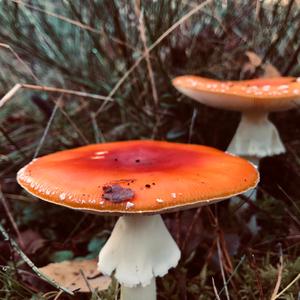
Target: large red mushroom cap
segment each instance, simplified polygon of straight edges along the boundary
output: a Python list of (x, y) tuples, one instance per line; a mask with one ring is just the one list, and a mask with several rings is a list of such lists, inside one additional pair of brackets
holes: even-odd
[(130, 141), (101, 144), (96, 144), (59, 152), (42, 157), (34, 160), (18, 172), (17, 179), (20, 185), (35, 196), (52, 203), (72, 208), (102, 213), (134, 214), (139, 213), (161, 213), (174, 210), (179, 210), (186, 207), (204, 205), (241, 193), (256, 186), (258, 179), (258, 173), (254, 166), (242, 159), (212, 148), (204, 146), (152, 141)]
[(263, 78), (240, 81), (221, 81), (189, 75), (173, 78), (173, 84), (180, 92), (204, 104), (218, 108), (240, 111), (254, 111), (256, 110), (269, 112), (285, 110), (297, 107), (300, 103), (300, 78), (289, 77)]

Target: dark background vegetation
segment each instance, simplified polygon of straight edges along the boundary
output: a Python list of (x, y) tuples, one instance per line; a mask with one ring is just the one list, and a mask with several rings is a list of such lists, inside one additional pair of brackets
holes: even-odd
[[(113, 102), (62, 94), (22, 89), (0, 109), (0, 168), (1, 204), (6, 203), (9, 210), (0, 205), (1, 223), (15, 240), (19, 240), (9, 218), (9, 211), (25, 242), (22, 249), (39, 268), (51, 262), (78, 257), (94, 258), (109, 235), (115, 219), (76, 212), (39, 201), (22, 190), (15, 181), (16, 172), (32, 159), (37, 150), (39, 155), (96, 142), (137, 139), (152, 139), (208, 145), (225, 150), (235, 131), (240, 117), (239, 113), (222, 111), (203, 106), (179, 94), (171, 85), (171, 79), (181, 74), (195, 74), (218, 79), (234, 80), (267, 76), (265, 67), (271, 64), (284, 75), (300, 76), (300, 1), (260, 1), (226, 0), (212, 1), (166, 36), (149, 54), (155, 85), (151, 84), (148, 65), (144, 59), (131, 71), (118, 88), (113, 88), (145, 51), (140, 29), (142, 24), (148, 48), (177, 21), (202, 2), (200, 1), (149, 0), (145, 1), (99, 0), (95, 1), (66, 0), (62, 1), (22, 1), (1, 0), (0, 5), (0, 42), (7, 46), (0, 46), (0, 96), (4, 95), (17, 83), (52, 86), (104, 95), (111, 95)], [(246, 199), (240, 199), (240, 203), (229, 205), (229, 201), (203, 209), (165, 215), (164, 219), (182, 249), (182, 258), (179, 266), (158, 282), (159, 299), (216, 299), (212, 283), (212, 276), (219, 292), (223, 287), (216, 246), (219, 239), (226, 277), (232, 276), (228, 287), (231, 299), (270, 299), (278, 277), (278, 265), (282, 249), (283, 267), (280, 290), (286, 287), (300, 272), (300, 121), (299, 109), (273, 114), (270, 119), (276, 124), (287, 150), (286, 154), (261, 160), (261, 179), (257, 201), (242, 212), (240, 207)], [(57, 293), (49, 293), (53, 288), (37, 279), (31, 270), (11, 248), (9, 243), (0, 240), (0, 299), (54, 299)], [(296, 281), (280, 299), (299, 299), (300, 284)], [(247, 224), (253, 215), (258, 219), (258, 232), (254, 235)], [(247, 50), (262, 57), (262, 64), (254, 65), (249, 60)], [(114, 289), (101, 294), (102, 299), (114, 299)], [(72, 299), (100, 299), (95, 295), (78, 295)], [(40, 141), (48, 123), (50, 127), (42, 146)], [(21, 61), (26, 62), (35, 76), (23, 65)], [(142, 23), (137, 17), (142, 13), (144, 17)], [(53, 121), (49, 124), (49, 119), (54, 110)], [(227, 299), (222, 291), (220, 298)], [(63, 295), (58, 299), (70, 299)], [(186, 240), (187, 231), (192, 232)]]

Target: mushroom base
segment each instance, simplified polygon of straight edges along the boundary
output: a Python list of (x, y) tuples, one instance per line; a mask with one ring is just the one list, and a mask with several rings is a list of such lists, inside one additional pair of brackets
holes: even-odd
[(170, 268), (176, 266), (180, 258), (180, 250), (166, 227), (160, 215), (145, 216), (141, 215), (132, 215), (128, 216), (123, 216), (119, 218), (115, 226), (109, 239), (100, 252), (99, 257), (98, 268), (103, 274), (110, 275), (114, 272), (115, 277), (121, 285), (129, 288), (138, 287), (142, 289), (151, 283), (152, 279), (157, 276), (164, 276)]
[(123, 286), (122, 284), (121, 288), (121, 296), (120, 300), (155, 300), (156, 298), (156, 283), (154, 278), (153, 277), (150, 284), (145, 287), (139, 286), (131, 288)]
[(268, 119), (268, 113), (254, 112), (246, 112), (242, 114), (242, 118), (235, 135), (232, 140), (228, 148), (228, 151), (234, 154), (241, 156), (255, 156), (259, 158), (276, 155), (280, 154), (285, 152), (285, 148), (281, 140), (278, 132), (276, 128)]

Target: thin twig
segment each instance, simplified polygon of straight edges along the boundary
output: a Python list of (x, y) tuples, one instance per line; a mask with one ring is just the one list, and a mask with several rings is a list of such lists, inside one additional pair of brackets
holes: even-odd
[(155, 105), (159, 104), (158, 103), (158, 97), (156, 85), (155, 83), (153, 69), (151, 64), (149, 52), (147, 46), (147, 41), (145, 29), (144, 19), (144, 15), (140, 8), (140, 0), (136, 0), (135, 3), (135, 10), (139, 23), (139, 28), (141, 40), (142, 41), (145, 53), (145, 58), (147, 65), (148, 72), (151, 85), (153, 98)]
[(277, 294), (274, 299), (274, 300), (277, 299), (292, 286), (296, 281), (300, 279), (300, 273), (284, 288), (279, 294)]
[(52, 123), (58, 108), (60, 104), (61, 100), (62, 97), (61, 96), (55, 104), (55, 106), (48, 121), (45, 129), (41, 138), (34, 154), (33, 159), (35, 159), (38, 155), (42, 146), (43, 146), (44, 142), (49, 131), (50, 127)]
[(0, 108), (8, 101), (22, 88), (33, 90), (36, 90), (46, 92), (51, 92), (68, 94), (77, 96), (90, 98), (108, 101), (113, 101), (112, 97), (103, 96), (95, 94), (72, 90), (61, 88), (52, 87), (39, 85), (26, 84), (20, 83), (16, 83), (15, 86), (0, 99)]
[[(231, 280), (237, 272), (239, 268), (242, 264), (246, 257), (246, 255), (243, 255), (239, 262), (233, 271), (232, 274), (231, 273), (227, 281), (226, 282), (227, 286), (229, 284)], [(224, 287), (220, 290), (219, 294), (220, 296), (225, 289), (225, 286), (222, 286)]]
[(7, 203), (5, 198), (3, 194), (0, 185), (0, 198), (5, 211), (10, 222), (15, 232), (18, 237), (19, 243), (20, 241), (21, 247), (25, 248), (24, 247), (24, 242), (17, 225), (10, 211), (10, 209), (8, 203)]
[(53, 300), (58, 300), (58, 298), (62, 295), (63, 291), (59, 291)]
[(74, 293), (68, 289), (61, 286), (50, 278), (41, 272), (27, 256), (21, 249), (18, 245), (9, 235), (2, 225), (0, 223), (0, 231), (2, 234), (5, 240), (9, 241), (12, 246), (14, 249), (20, 256), (29, 267), (41, 278), (56, 288), (70, 295), (74, 296)]
[(230, 300), (229, 294), (227, 286), (227, 282), (225, 276), (223, 265), (222, 254), (220, 244), (219, 236), (217, 236), (217, 247), (219, 262), (222, 278), (223, 282), (223, 286), (225, 291), (226, 299), (229, 300)]
[(99, 127), (94, 113), (93, 112), (90, 114), (93, 130), (94, 130), (94, 134), (96, 143), (100, 143), (100, 142), (104, 143), (105, 141), (104, 135), (103, 134), (100, 128)]
[(214, 279), (212, 276), (212, 283), (214, 292), (217, 300), (221, 300), (218, 293), (217, 289), (215, 285)]
[(81, 277), (82, 275), (82, 277), (84, 281), (87, 286), (88, 290), (89, 288), (90, 293), (92, 293), (92, 289), (85, 275), (84, 274), (83, 270), (81, 269), (79, 270)]
[[(144, 52), (121, 78), (113, 88), (107, 97), (108, 99), (112, 98), (119, 88), (125, 81), (128, 77), (135, 69), (146, 56), (158, 45), (172, 32), (183, 23), (187, 20), (193, 15), (202, 9), (208, 4), (213, 2), (213, 0), (206, 0), (192, 9), (186, 14), (176, 22), (167, 30), (149, 47), (147, 52)], [(96, 116), (100, 113), (101, 113), (106, 104), (106, 100), (99, 108), (95, 113), (95, 117)]]
[(296, 203), (287, 193), (278, 183), (277, 186), (281, 191), (287, 198), (292, 204), (299, 214), (300, 214), (300, 210)]
[(283, 266), (283, 255), (282, 250), (281, 243), (279, 243), (279, 257), (278, 272), (276, 284), (274, 288), (273, 292), (271, 296), (271, 300), (275, 300), (279, 290), (282, 278)]
[(252, 252), (251, 256), (252, 262), (251, 260), (250, 266), (254, 269), (256, 282), (259, 293), (259, 300), (260, 300), (264, 299), (264, 295), (262, 285), (260, 278), (260, 275), (257, 267), (255, 255)]
[(23, 66), (28, 70), (31, 75), (35, 80), (36, 81), (38, 82), (39, 80), (35, 75), (32, 70), (20, 57), (13, 49), (10, 45), (2, 43), (0, 43), (0, 47), (4, 48), (9, 50)]
[(9, 133), (0, 125), (0, 131), (4, 137), (16, 150), (17, 151), (18, 151), (23, 158), (27, 159), (27, 156), (14, 140), (11, 138)]
[(16, 84), (15, 85), (15, 86), (3, 96), (0, 100), (0, 108), (9, 100), (18, 92), (18, 90), (22, 88), (22, 84), (18, 84), (20, 83)]

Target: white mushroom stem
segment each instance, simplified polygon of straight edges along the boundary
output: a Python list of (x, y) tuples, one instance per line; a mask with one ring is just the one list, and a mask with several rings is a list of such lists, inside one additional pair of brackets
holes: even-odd
[(165, 225), (160, 215), (146, 216), (139, 215), (137, 216), (124, 216), (120, 217), (115, 226), (110, 237), (105, 245), (100, 252), (99, 257), (98, 267), (101, 272), (106, 275), (111, 275), (114, 271), (114, 275), (122, 287), (122, 300), (131, 300), (135, 299), (148, 300), (156, 300), (155, 276), (163, 276), (167, 273), (169, 269), (176, 266), (180, 258), (180, 251)]
[(126, 288), (123, 284), (121, 287), (121, 296), (120, 300), (151, 300), (156, 299), (156, 285), (155, 278), (152, 278), (151, 283), (145, 287), (139, 286), (131, 288), (127, 287)]
[(279, 136), (279, 134), (276, 128), (268, 119), (268, 112), (257, 112), (253, 111), (251, 112), (245, 112), (242, 114), (242, 118), (237, 130), (228, 148), (228, 151), (237, 155), (245, 157), (250, 156), (260, 158), (267, 156), (271, 156), (283, 153), (285, 152), (285, 148)]

